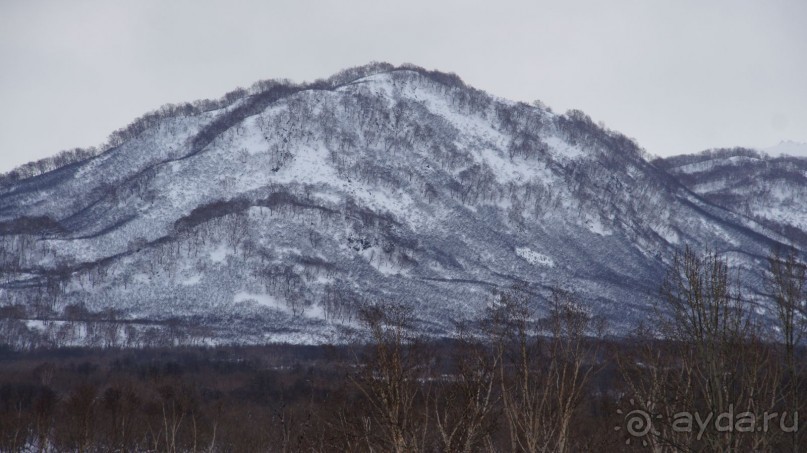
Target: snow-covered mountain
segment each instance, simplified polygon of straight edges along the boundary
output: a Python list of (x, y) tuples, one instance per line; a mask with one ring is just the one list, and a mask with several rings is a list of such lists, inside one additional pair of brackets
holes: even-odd
[(807, 159), (785, 154), (775, 157), (752, 149), (734, 148), (707, 151), (699, 154), (672, 157), (657, 161), (657, 165), (667, 170), (691, 190), (712, 203), (759, 223), (779, 235), (780, 240), (807, 250)]
[[(233, 93), (221, 101), (167, 107), (114, 134), (109, 150), (31, 177), (8, 175), (0, 188), (0, 304), (26, 309), (29, 317), (111, 310), (127, 323), (127, 335), (147, 335), (153, 326), (178, 326), (210, 341), (335, 341), (355, 325), (356, 308), (367, 301), (393, 299), (412, 303), (423, 331), (439, 334), (450, 330), (455, 320), (475, 318), (491, 299), (491, 292), (521, 283), (539, 297), (558, 286), (577, 291), (594, 311), (608, 317), (616, 333), (652, 313), (665, 265), (674, 249), (690, 243), (726, 251), (736, 265), (756, 272), (773, 244), (788, 240), (781, 232), (671, 175), (691, 175), (668, 161), (649, 162), (637, 145), (619, 133), (600, 128), (581, 112), (558, 113), (497, 98), (465, 85), (457, 76), (414, 67), (373, 64), (306, 85), (269, 81)], [(792, 225), (802, 229), (806, 215), (802, 212)], [(761, 158), (738, 156), (744, 162)]]

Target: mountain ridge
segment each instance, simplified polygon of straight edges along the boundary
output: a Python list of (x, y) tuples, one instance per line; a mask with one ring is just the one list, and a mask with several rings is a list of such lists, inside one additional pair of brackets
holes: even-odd
[[(177, 320), (196, 329), (207, 342), (336, 341), (354, 330), (356, 311), (362, 304), (391, 297), (415, 304), (423, 331), (435, 335), (449, 333), (453, 322), (478, 317), (495, 290), (523, 284), (540, 299), (556, 286), (577, 290), (593, 310), (611, 319), (615, 332), (635, 324), (653, 310), (666, 261), (684, 243), (708, 245), (728, 254), (748, 276), (751, 289), (762, 288), (752, 271), (763, 263), (766, 252), (784, 237), (756, 221), (713, 202), (679, 181), (664, 161), (649, 162), (645, 152), (624, 135), (598, 127), (581, 111), (559, 115), (537, 107), (501, 99), (465, 85), (459, 77), (415, 67), (378, 64), (346, 71), (302, 89), (264, 82), (262, 91), (229, 96), (230, 104), (202, 112), (179, 106), (118, 131), (105, 151), (29, 177), (7, 177), (0, 185), (0, 290), (8, 305), (23, 306), (42, 317), (54, 317), (79, 304), (95, 311), (113, 309), (121, 319)], [(70, 337), (76, 343), (86, 340), (86, 331)]]
[(807, 208), (802, 201), (807, 195), (807, 158), (785, 154), (775, 155), (754, 149), (740, 147), (705, 151), (697, 154), (677, 156), (655, 160), (657, 164), (674, 175), (689, 189), (713, 203), (759, 223), (782, 237), (784, 242), (804, 250), (807, 240), (806, 230)]

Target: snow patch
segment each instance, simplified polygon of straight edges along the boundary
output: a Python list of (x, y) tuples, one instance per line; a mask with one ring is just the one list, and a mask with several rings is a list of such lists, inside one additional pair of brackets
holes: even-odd
[(586, 215), (583, 223), (586, 228), (590, 231), (601, 236), (609, 236), (614, 233), (606, 227), (599, 219), (595, 217), (590, 215)]
[(221, 263), (225, 261), (230, 252), (229, 247), (224, 244), (221, 244), (215, 249), (210, 252), (210, 260), (216, 263)]
[(25, 321), (26, 327), (33, 330), (37, 330), (41, 331), (45, 330), (45, 322), (41, 320), (36, 320), (30, 319)]
[(544, 141), (548, 146), (553, 157), (563, 160), (567, 159), (570, 160), (576, 159), (584, 156), (585, 152), (580, 148), (570, 144), (556, 136), (549, 136)]
[(549, 182), (554, 180), (553, 176), (544, 163), (538, 160), (527, 160), (519, 159), (516, 161), (505, 156), (503, 152), (491, 149), (484, 149), (479, 154), (480, 157), (488, 166), (493, 172), (500, 183), (514, 182), (523, 183), (537, 179), (544, 182)]
[(520, 247), (515, 249), (516, 254), (527, 261), (532, 265), (537, 266), (550, 267), (554, 267), (555, 265), (554, 261), (548, 256), (534, 251), (527, 247)]
[(242, 291), (235, 294), (233, 301), (234, 303), (253, 302), (261, 306), (272, 308), (285, 311), (285, 306), (273, 296), (268, 294), (251, 293), (246, 291)]
[(360, 252), (360, 253), (368, 262), (368, 263), (380, 273), (387, 276), (396, 275), (400, 275), (402, 272), (402, 268), (391, 261), (390, 257), (383, 253), (380, 247), (371, 247)]

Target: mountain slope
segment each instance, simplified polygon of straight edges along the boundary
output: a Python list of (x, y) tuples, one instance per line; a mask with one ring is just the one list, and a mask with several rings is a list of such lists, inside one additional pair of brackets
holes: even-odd
[(784, 155), (774, 157), (749, 149), (735, 148), (709, 151), (693, 155), (679, 156), (658, 160), (656, 164), (668, 171), (691, 190), (712, 203), (746, 217), (767, 228), (770, 236), (803, 249), (807, 248), (807, 158)]
[[(743, 270), (760, 266), (771, 245), (783, 239), (758, 223), (700, 197), (682, 185), (658, 163), (650, 163), (632, 140), (597, 126), (580, 111), (557, 115), (542, 109), (500, 99), (466, 86), (458, 77), (415, 67), (378, 64), (350, 70), (312, 84), (266, 83), (210, 110), (174, 108), (120, 134), (106, 152), (37, 176), (8, 182), (0, 190), (0, 296), (7, 306), (21, 306), (31, 316), (50, 318), (105, 310), (126, 323), (126, 331), (109, 334), (116, 341), (145, 341), (157, 332), (182, 332), (200, 341), (336, 341), (354, 329), (358, 307), (371, 300), (396, 299), (413, 303), (422, 330), (436, 335), (450, 331), (455, 320), (476, 318), (490, 300), (491, 292), (521, 282), (540, 299), (554, 285), (576, 290), (594, 310), (610, 319), (615, 333), (643, 318), (657, 301), (657, 287), (672, 251), (688, 242), (725, 251)], [(90, 334), (59, 325), (70, 342), (86, 342)]]

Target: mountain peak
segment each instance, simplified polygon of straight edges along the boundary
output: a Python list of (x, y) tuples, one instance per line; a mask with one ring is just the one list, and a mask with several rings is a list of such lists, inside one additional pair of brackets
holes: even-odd
[(627, 328), (653, 310), (666, 257), (685, 242), (727, 251), (749, 269), (780, 237), (754, 222), (688, 191), (662, 166), (648, 164), (637, 144), (620, 133), (604, 129), (579, 110), (558, 116), (531, 105), (503, 100), (466, 85), (458, 76), (406, 65), (398, 67), (378, 62), (308, 84), (262, 82), (217, 101), (164, 108), (117, 132), (105, 150), (32, 174), (8, 178), (0, 190), (0, 291), (3, 303), (23, 307), (30, 318), (59, 320), (77, 304), (99, 314), (113, 309), (116, 317), (130, 320), (135, 337), (170, 322), (205, 334), (208, 342), (335, 341), (352, 331), (360, 307), (385, 298), (415, 303), (418, 323), (426, 333), (444, 334), (457, 320), (476, 319), (495, 292), (517, 284), (531, 293), (541, 311), (553, 286), (573, 289), (598, 313), (612, 320), (615, 331)]

